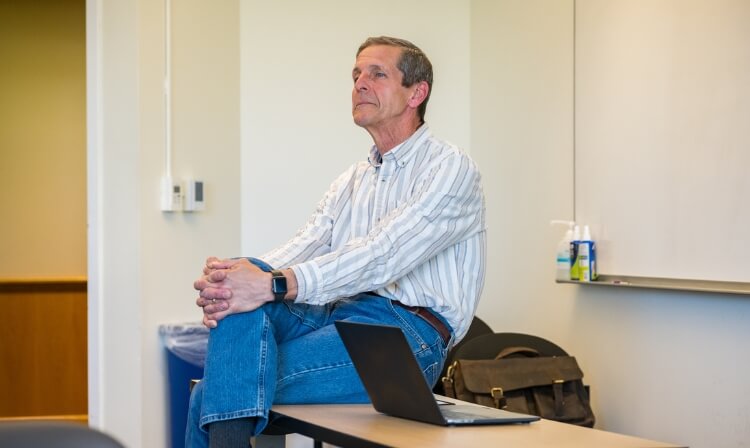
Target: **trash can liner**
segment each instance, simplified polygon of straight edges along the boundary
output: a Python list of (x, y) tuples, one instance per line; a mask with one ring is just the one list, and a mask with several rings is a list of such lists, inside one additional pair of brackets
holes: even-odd
[(201, 323), (184, 323), (182, 324), (168, 324), (159, 326), (159, 333), (163, 336), (165, 347), (176, 356), (186, 362), (198, 367), (204, 367), (207, 349), (209, 329)]

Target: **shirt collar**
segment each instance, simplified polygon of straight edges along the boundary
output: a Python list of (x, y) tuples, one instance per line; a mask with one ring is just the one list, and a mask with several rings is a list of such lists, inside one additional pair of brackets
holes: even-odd
[[(400, 166), (404, 166), (415, 153), (413, 149), (419, 146), (423, 141), (432, 135), (426, 122), (424, 123), (407, 139), (393, 148), (385, 154), (386, 158), (391, 159)], [(373, 145), (370, 150), (368, 161), (370, 165), (377, 168), (382, 165), (383, 158), (375, 145)]]

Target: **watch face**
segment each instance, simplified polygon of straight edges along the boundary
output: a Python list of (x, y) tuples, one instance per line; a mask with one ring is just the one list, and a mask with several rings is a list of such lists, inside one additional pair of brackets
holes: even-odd
[(274, 295), (274, 299), (277, 301), (283, 300), (283, 299), (287, 292), (287, 284), (286, 277), (279, 271), (271, 271), (272, 279), (271, 290)]
[(282, 277), (272, 277), (272, 290), (275, 294), (282, 293), (286, 294), (287, 290), (287, 283), (285, 277), (281, 276)]

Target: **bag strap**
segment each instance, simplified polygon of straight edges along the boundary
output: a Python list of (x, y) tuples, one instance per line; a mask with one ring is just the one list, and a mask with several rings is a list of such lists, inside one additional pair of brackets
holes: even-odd
[(564, 416), (564, 405), (563, 384), (563, 380), (555, 380), (553, 384), (553, 391), (555, 410), (555, 415), (560, 418)]
[(502, 359), (510, 356), (516, 354), (521, 354), (527, 357), (539, 357), (540, 353), (536, 350), (532, 348), (528, 347), (518, 346), (513, 346), (511, 347), (507, 347), (499, 352), (494, 359)]

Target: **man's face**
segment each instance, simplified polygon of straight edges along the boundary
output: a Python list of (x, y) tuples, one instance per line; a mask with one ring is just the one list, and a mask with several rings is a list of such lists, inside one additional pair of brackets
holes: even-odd
[(403, 75), (396, 65), (401, 54), (401, 49), (397, 47), (382, 45), (366, 47), (357, 57), (352, 74), (354, 85), (352, 93), (352, 115), (356, 124), (369, 130), (386, 129), (390, 126), (396, 126), (409, 110), (407, 103), (415, 87), (402, 87), (402, 81)]

